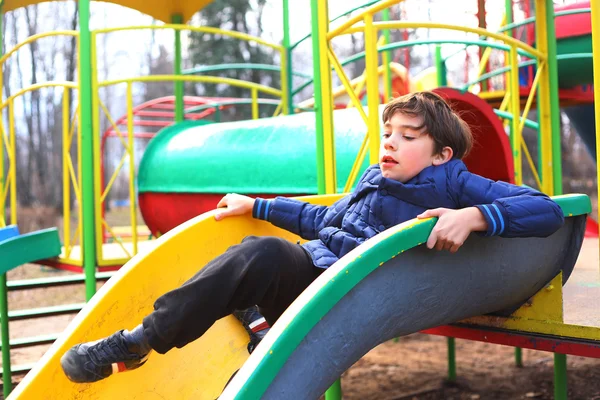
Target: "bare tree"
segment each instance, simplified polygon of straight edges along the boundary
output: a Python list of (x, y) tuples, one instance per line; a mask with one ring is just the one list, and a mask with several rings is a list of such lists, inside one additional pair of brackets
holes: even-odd
[[(30, 91), (15, 99), (12, 109), (4, 112), (4, 126), (7, 130), (8, 112), (14, 114), (17, 143), (17, 192), (19, 204), (26, 207), (37, 205), (62, 208), (62, 172), (63, 88), (44, 88)], [(3, 68), (4, 94), (7, 99), (17, 90), (40, 83), (58, 80), (74, 81), (76, 73), (76, 60), (77, 42), (75, 37), (65, 38), (55, 37), (50, 39), (42, 39), (34, 41), (17, 51), (6, 63)], [(73, 30), (77, 29), (77, 8), (67, 3), (54, 3), (41, 5), (33, 5), (10, 13), (5, 16), (4, 36), (8, 50), (13, 48), (27, 36), (32, 36), (42, 31), (62, 29), (66, 26)], [(71, 98), (68, 113), (73, 114), (73, 105), (77, 99)], [(75, 151), (72, 155), (73, 161), (77, 159)]]

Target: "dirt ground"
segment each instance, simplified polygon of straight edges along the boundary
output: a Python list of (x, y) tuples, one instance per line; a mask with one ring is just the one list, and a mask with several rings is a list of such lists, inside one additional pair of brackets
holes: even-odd
[[(456, 339), (457, 369), (457, 383), (447, 383), (446, 337), (415, 334), (382, 344), (367, 354), (342, 376), (342, 388), (345, 400), (438, 400), (519, 399), (553, 399), (553, 357), (551, 353), (523, 350), (524, 367), (518, 368), (514, 365), (514, 348)], [(600, 400), (600, 360), (568, 356), (568, 380), (569, 400)], [(84, 289), (82, 285), (9, 293), (9, 306), (11, 310), (84, 301)], [(11, 322), (9, 335), (13, 338), (60, 333), (74, 316), (69, 315), (35, 320)], [(52, 269), (31, 265), (9, 272), (9, 280), (67, 274)], [(32, 348), (17, 349), (12, 352), (12, 365), (33, 363), (41, 358), (49, 346), (37, 346)], [(23, 376), (15, 376), (12, 382), (17, 383)]]
[[(523, 399), (553, 399), (553, 357), (551, 353), (523, 350), (523, 368), (515, 367), (514, 348), (456, 339), (457, 381), (453, 384), (447, 382), (446, 338), (420, 334), (401, 338), (398, 342), (389, 341), (372, 350), (343, 375), (342, 384), (344, 399), (379, 400), (430, 400)], [(568, 358), (568, 391), (570, 400), (600, 400), (600, 360), (573, 356)]]
[[(416, 334), (382, 344), (367, 354), (342, 376), (342, 388), (345, 400), (439, 400), (530, 399), (553, 400), (553, 357), (551, 353), (523, 350), (524, 367), (520, 368), (515, 367), (514, 348), (456, 339), (457, 369), (457, 383), (447, 383), (446, 337)], [(600, 360), (568, 356), (568, 382), (569, 400), (600, 400)], [(32, 349), (16, 351), (13, 355), (13, 363), (41, 357), (47, 346), (39, 346)], [(68, 324), (68, 319), (62, 317), (56, 320), (40, 321), (36, 329), (45, 329), (48, 324), (55, 328)], [(15, 377), (14, 382), (18, 382), (23, 377)]]

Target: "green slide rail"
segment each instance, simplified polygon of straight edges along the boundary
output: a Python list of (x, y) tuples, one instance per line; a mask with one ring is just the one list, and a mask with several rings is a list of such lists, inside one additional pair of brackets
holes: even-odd
[[(412, 220), (384, 231), (371, 241), (367, 242), (336, 263), (336, 274), (318, 287), (311, 286), (310, 298), (303, 304), (295, 308), (292, 316), (284, 321), (285, 329), (276, 336), (267, 351), (257, 354), (258, 357), (247, 362), (249, 369), (238, 372), (239, 381), (233, 380), (223, 393), (223, 398), (248, 399), (261, 398), (271, 383), (300, 343), (325, 315), (346, 295), (373, 271), (386, 262), (406, 251), (425, 242), (436, 222), (435, 218), (424, 220)], [(587, 195), (567, 195), (552, 198), (558, 203), (566, 217), (588, 214), (591, 210), (591, 203)], [(289, 310), (295, 307), (293, 303)]]
[(57, 228), (51, 228), (26, 234), (10, 237), (0, 242), (0, 282), (0, 313), (1, 329), (3, 393), (5, 398), (9, 395), (12, 389), (12, 380), (10, 356), (11, 345), (9, 339), (9, 325), (8, 302), (7, 272), (21, 265), (40, 260), (58, 256), (61, 252), (61, 244)]

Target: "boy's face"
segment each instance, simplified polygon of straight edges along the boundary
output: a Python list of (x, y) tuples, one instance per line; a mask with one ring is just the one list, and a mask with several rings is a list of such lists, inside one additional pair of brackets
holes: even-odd
[(409, 115), (397, 112), (384, 124), (383, 135), (381, 142), (379, 158), (379, 164), (384, 177), (405, 183), (414, 177), (425, 168), (434, 165), (438, 165), (447, 161), (442, 154), (434, 156), (434, 142), (431, 136), (427, 134), (422, 117)]

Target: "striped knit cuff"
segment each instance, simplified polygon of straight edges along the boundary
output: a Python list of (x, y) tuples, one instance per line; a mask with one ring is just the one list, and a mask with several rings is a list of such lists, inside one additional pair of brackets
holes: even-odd
[(476, 206), (480, 211), (483, 215), (488, 225), (488, 229), (485, 233), (485, 236), (496, 236), (501, 235), (505, 232), (506, 226), (506, 218), (505, 214), (499, 209), (503, 206), (496, 204), (490, 204), (486, 205), (478, 205)]
[(249, 326), (250, 330), (254, 333), (261, 331), (270, 327), (268, 323), (263, 316), (255, 321), (249, 324)]
[(271, 201), (260, 198), (256, 198), (255, 201), (252, 213), (253, 218), (269, 221), (269, 212), (271, 207)]

